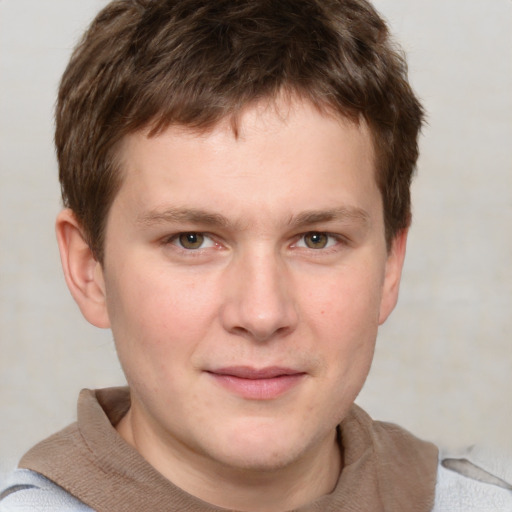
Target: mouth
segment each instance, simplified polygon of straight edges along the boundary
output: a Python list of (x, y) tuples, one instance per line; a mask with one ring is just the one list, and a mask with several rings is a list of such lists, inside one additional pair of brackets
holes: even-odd
[(272, 400), (277, 398), (294, 388), (305, 378), (306, 374), (305, 372), (283, 367), (268, 367), (259, 369), (243, 366), (221, 368), (206, 372), (221, 386), (232, 393), (246, 399), (253, 400)]

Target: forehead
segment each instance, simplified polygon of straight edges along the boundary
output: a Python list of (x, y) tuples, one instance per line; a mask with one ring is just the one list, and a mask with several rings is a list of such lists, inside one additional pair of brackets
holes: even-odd
[(281, 211), (301, 209), (312, 211), (318, 207), (336, 209), (351, 206), (359, 208), (354, 202), (365, 202), (376, 190), (373, 147), (370, 130), (363, 121), (357, 123), (320, 111), (308, 101), (289, 101), (261, 102), (245, 109), (234, 119), (223, 119), (211, 129), (198, 131), (182, 126), (171, 126), (155, 136), (148, 131), (139, 131), (124, 138), (118, 154), (122, 176), (122, 185), (114, 203), (130, 199), (146, 210), (162, 208), (170, 206), (202, 208), (206, 205), (225, 208), (227, 200), (236, 208), (228, 213), (248, 211), (251, 207), (260, 210), (260, 217), (277, 212), (276, 204), (282, 205)]
[(336, 125), (341, 128), (365, 139), (366, 146), (365, 153), (375, 159), (374, 135), (363, 116), (348, 117), (339, 113), (335, 107), (324, 103), (315, 104), (310, 100), (294, 92), (286, 93), (282, 91), (275, 96), (266, 97), (258, 101), (251, 101), (232, 113), (209, 124), (197, 126), (193, 125), (149, 123), (142, 128), (124, 136), (116, 148), (115, 154), (126, 164), (131, 151), (142, 139), (156, 138), (164, 132), (171, 133), (178, 139), (193, 141), (210, 141), (214, 143), (221, 138), (245, 141), (250, 137), (254, 139), (255, 135), (272, 136), (278, 133), (284, 133), (284, 127), (289, 131), (294, 130), (299, 136), (332, 138), (332, 126)]

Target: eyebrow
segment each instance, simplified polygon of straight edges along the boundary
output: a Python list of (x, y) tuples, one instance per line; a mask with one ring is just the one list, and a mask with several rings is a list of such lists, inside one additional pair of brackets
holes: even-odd
[(171, 223), (186, 222), (199, 224), (209, 226), (216, 226), (227, 227), (230, 223), (227, 218), (222, 215), (198, 209), (190, 208), (171, 208), (163, 210), (153, 210), (140, 216), (137, 220), (137, 224), (148, 225), (167, 223)]
[(306, 211), (296, 216), (291, 218), (289, 224), (294, 228), (328, 222), (355, 222), (363, 224), (366, 226), (370, 224), (370, 215), (364, 210), (358, 207), (344, 206), (345, 207), (323, 210), (316, 210)]
[[(224, 216), (219, 214), (200, 209), (190, 208), (175, 208), (171, 207), (163, 210), (153, 210), (138, 217), (137, 223), (143, 225), (148, 226), (156, 224), (171, 223), (186, 223), (197, 224), (212, 227), (221, 227), (226, 228), (233, 225), (240, 225), (239, 221), (234, 223)], [(370, 223), (370, 215), (364, 210), (358, 207), (344, 206), (345, 207), (323, 210), (311, 210), (302, 212), (295, 216), (290, 216), (287, 223), (291, 228), (295, 229), (316, 224), (328, 222), (353, 222), (360, 223), (367, 227)]]

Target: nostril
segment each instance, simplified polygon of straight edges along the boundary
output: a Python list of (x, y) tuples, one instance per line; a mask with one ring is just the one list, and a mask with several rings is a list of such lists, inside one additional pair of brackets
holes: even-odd
[(284, 337), (293, 331), (292, 326), (288, 325), (275, 328), (259, 329), (253, 326), (251, 327), (245, 327), (237, 325), (229, 329), (230, 333), (235, 335), (254, 340), (260, 343), (275, 339)]

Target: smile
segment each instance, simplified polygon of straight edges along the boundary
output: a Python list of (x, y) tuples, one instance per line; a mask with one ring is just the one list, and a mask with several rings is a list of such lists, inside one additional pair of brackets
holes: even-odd
[(303, 372), (287, 368), (271, 367), (260, 369), (256, 369), (249, 367), (229, 367), (207, 372), (216, 382), (229, 391), (243, 398), (251, 400), (270, 400), (275, 399), (282, 395), (296, 386), (302, 381), (306, 374)]

